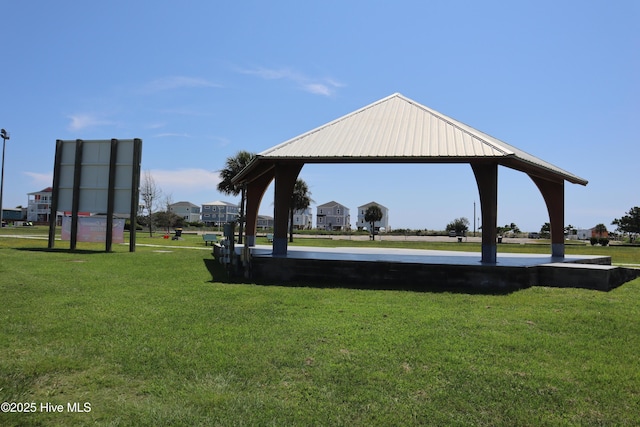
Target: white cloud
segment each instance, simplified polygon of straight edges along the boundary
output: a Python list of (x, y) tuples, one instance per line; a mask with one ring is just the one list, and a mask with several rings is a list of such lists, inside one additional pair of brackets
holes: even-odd
[(54, 174), (50, 173), (23, 172), (23, 174), (29, 177), (31, 181), (30, 184), (31, 185), (44, 188), (49, 187), (53, 185), (53, 175)]
[(268, 80), (285, 80), (293, 82), (301, 89), (307, 92), (324, 96), (331, 96), (335, 94), (336, 90), (344, 85), (331, 78), (315, 78), (304, 75), (287, 68), (275, 69), (271, 69), (260, 67), (253, 69), (239, 69), (238, 71), (244, 74), (253, 75)]
[(151, 170), (149, 171), (155, 182), (165, 196), (171, 195), (174, 202), (179, 201), (193, 194), (200, 193), (210, 193), (213, 198), (217, 191), (217, 186), (220, 181), (219, 173), (214, 171), (193, 168), (191, 169), (167, 170)]
[(113, 122), (99, 117), (96, 115), (89, 113), (78, 113), (80, 114), (71, 115), (67, 117), (72, 120), (68, 127), (70, 131), (75, 131), (82, 130), (93, 127), (106, 125), (110, 125), (114, 124)]
[(303, 86), (305, 90), (311, 93), (316, 94), (327, 96), (330, 96), (332, 93), (332, 88), (331, 88), (324, 84), (316, 83), (311, 83), (313, 84), (309, 84), (303, 85)]
[(196, 88), (201, 87), (216, 88), (223, 87), (220, 85), (212, 82), (203, 78), (180, 76), (170, 76), (157, 79), (145, 85), (144, 90), (145, 92), (152, 93), (163, 91), (185, 88)]

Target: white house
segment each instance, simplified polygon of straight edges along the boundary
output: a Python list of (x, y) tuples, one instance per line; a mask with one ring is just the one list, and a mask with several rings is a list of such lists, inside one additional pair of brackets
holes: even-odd
[(387, 231), (389, 230), (389, 223), (388, 208), (376, 202), (373, 201), (358, 207), (357, 228), (358, 230), (367, 229), (367, 231), (370, 227), (370, 223), (365, 220), (365, 213), (369, 207), (375, 205), (379, 207), (382, 212), (382, 216), (381, 220), (374, 223), (374, 231), (378, 231), (382, 228)]
[(309, 206), (309, 208), (302, 210), (298, 210), (294, 211), (293, 218), (293, 228), (299, 230), (310, 229), (312, 228), (313, 218), (312, 210)]
[(51, 186), (37, 192), (28, 193), (27, 220), (35, 222), (48, 222), (51, 214), (52, 194), (53, 190)]
[(200, 215), (200, 207), (192, 203), (185, 201), (174, 203), (169, 205), (169, 211), (184, 219), (185, 221), (190, 222), (198, 222), (201, 220)]
[(350, 221), (349, 208), (341, 204), (333, 201), (317, 206), (316, 221), (316, 228), (320, 230), (345, 231), (350, 230), (351, 226)]

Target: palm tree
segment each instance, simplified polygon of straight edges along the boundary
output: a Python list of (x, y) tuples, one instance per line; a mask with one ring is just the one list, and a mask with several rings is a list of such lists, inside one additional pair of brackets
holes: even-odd
[(300, 210), (305, 211), (313, 201), (310, 197), (311, 195), (308, 186), (305, 181), (301, 179), (297, 179), (294, 188), (292, 195), (291, 201), (291, 205), (289, 211), (290, 216), (289, 221), (289, 241), (293, 243), (293, 220), (294, 212)]
[(605, 237), (608, 230), (604, 224), (600, 223), (601, 224), (597, 224), (594, 228), (595, 233), (597, 236), (598, 237)]
[(231, 181), (239, 172), (251, 162), (256, 155), (256, 154), (245, 151), (239, 151), (234, 156), (226, 158), (225, 167), (219, 171), (221, 180), (218, 184), (217, 189), (224, 194), (237, 196), (242, 190), (242, 186), (234, 185)]
[(370, 230), (371, 234), (370, 236), (371, 240), (375, 240), (375, 228), (374, 223), (381, 220), (383, 215), (381, 208), (377, 205), (372, 205), (367, 208), (364, 217), (365, 221), (370, 223)]
[(240, 151), (234, 156), (226, 158), (225, 167), (219, 171), (221, 180), (218, 184), (217, 189), (224, 194), (236, 196), (241, 193), (241, 203), (239, 216), (238, 220), (240, 225), (238, 243), (242, 244), (244, 220), (245, 189), (244, 185), (235, 185), (230, 181), (241, 172), (256, 156), (256, 154), (245, 151)]

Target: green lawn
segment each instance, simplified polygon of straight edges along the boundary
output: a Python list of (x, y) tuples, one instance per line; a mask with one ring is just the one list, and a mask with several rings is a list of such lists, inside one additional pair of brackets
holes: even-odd
[[(536, 287), (505, 295), (480, 295), (267, 286), (228, 282), (223, 270), (211, 262), (211, 250), (188, 249), (205, 246), (200, 236), (187, 236), (183, 242), (144, 237), (141, 232), (137, 242), (167, 247), (141, 246), (132, 254), (126, 245), (116, 246), (113, 253), (100, 252), (102, 245), (79, 244), (79, 252), (68, 252), (68, 242), (56, 242), (57, 250), (46, 251), (46, 240), (0, 238), (0, 401), (36, 404), (36, 413), (0, 413), (0, 425), (124, 425), (145, 426), (176, 425), (298, 426), (445, 425), (513, 426), (518, 425), (640, 425), (640, 278), (610, 292)], [(640, 248), (597, 248), (568, 246), (567, 251), (584, 250), (593, 255), (608, 250), (615, 262), (640, 264)], [(90, 412), (70, 413), (67, 403), (90, 403)], [(41, 412), (41, 403), (64, 406), (64, 413)], [(473, 250), (473, 244), (451, 244), (447, 248)], [(502, 245), (499, 250), (522, 250), (518, 245)]]

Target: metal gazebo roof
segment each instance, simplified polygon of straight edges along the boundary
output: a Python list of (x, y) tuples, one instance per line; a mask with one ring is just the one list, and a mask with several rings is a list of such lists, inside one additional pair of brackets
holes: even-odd
[(400, 94), (396, 93), (305, 133), (259, 153), (253, 161), (233, 181), (241, 183), (266, 170), (276, 161), (293, 161), (307, 163), (478, 163), (486, 160), (542, 178), (554, 181), (565, 180), (575, 184), (587, 185), (586, 180), (525, 152), (517, 148), (414, 101)]

